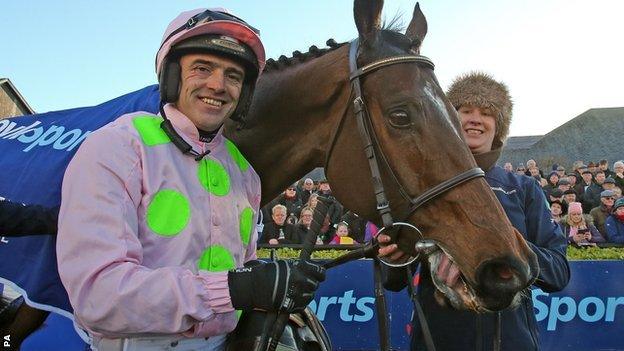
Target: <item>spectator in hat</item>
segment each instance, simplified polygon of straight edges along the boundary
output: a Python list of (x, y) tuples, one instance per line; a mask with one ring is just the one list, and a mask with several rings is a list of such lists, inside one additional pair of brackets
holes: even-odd
[(604, 190), (612, 190), (617, 187), (615, 181), (615, 179), (611, 177), (607, 177), (604, 181), (602, 186)]
[(568, 213), (562, 220), (564, 234), (568, 237), (569, 244), (580, 246), (594, 245), (597, 243), (605, 242), (605, 240), (596, 227), (594, 226), (592, 217), (583, 213), (582, 206), (580, 202), (573, 202), (568, 205)]
[(568, 178), (563, 178), (562, 180), (561, 178), (557, 184), (558, 189), (562, 190), (564, 192), (571, 189), (571, 187), (570, 182), (566, 179)]
[(584, 161), (578, 160), (574, 162), (572, 168), (572, 172), (578, 175), (580, 180), (580, 174), (581, 176), (582, 172), (581, 168), (586, 167), (583, 162)]
[(624, 162), (622, 161), (616, 161), (613, 166), (615, 175), (613, 177), (615, 181), (616, 186), (623, 190), (624, 190)]
[(591, 209), (589, 213), (592, 217), (595, 225), (603, 236), (606, 236), (606, 231), (605, 224), (607, 217), (611, 214), (613, 206), (615, 202), (615, 193), (611, 190), (604, 190), (601, 194), (600, 202), (601, 201), (600, 206), (595, 207)]
[(311, 194), (315, 192), (313, 179), (309, 178), (306, 178), (303, 182), (302, 186), (298, 189), (299, 196), (302, 204), (306, 204)]
[(575, 191), (573, 189), (569, 189), (563, 192), (563, 202), (566, 204), (573, 203), (571, 202), (576, 202), (577, 195)]
[(564, 167), (559, 165), (559, 167), (558, 165), (556, 171), (560, 179), (564, 177), (565, 175), (565, 169)]
[(572, 172), (570, 173), (568, 173), (564, 179), (565, 179), (569, 182), (570, 186), (572, 189), (576, 186), (578, 179), (576, 173)]
[(615, 176), (615, 172), (614, 172), (608, 168), (608, 161), (605, 159), (603, 159), (599, 161), (598, 165), (598, 169), (604, 172), (606, 177), (608, 178), (611, 177), (613, 178)]
[(562, 202), (563, 200), (563, 192), (559, 189), (557, 188), (552, 190), (548, 197), (549, 202), (555, 201), (559, 201)]
[(624, 244), (624, 198), (620, 198), (614, 204), (612, 213), (607, 219), (605, 223), (606, 232), (607, 236), (607, 242), (612, 243)]
[[(565, 254), (566, 240), (551, 219), (546, 199), (541, 188), (532, 180), (526, 177), (508, 173), (495, 164), (508, 133), (511, 120), (512, 102), (506, 86), (483, 73), (471, 73), (455, 80), (446, 95), (457, 111), (464, 138), (477, 163), (486, 173), (486, 181), (493, 187), (500, 187), (506, 191), (495, 191), (496, 196), (514, 227), (518, 229), (537, 256), (541, 270), (535, 285), (549, 291), (559, 291), (568, 283), (569, 275)], [(502, 325), (500, 338), (502, 345), (506, 345), (515, 350), (538, 350), (538, 339), (533, 337), (537, 332), (533, 304), (529, 295), (523, 296), (516, 308), (510, 308), (498, 313), (474, 313), (470, 311), (458, 311), (442, 304), (433, 294), (436, 290), (430, 274), (421, 274), (417, 293), (428, 322), (436, 348), (440, 350), (461, 350), (472, 349), (476, 345), (493, 345), (497, 320)], [(459, 270), (447, 255), (442, 255), (441, 267), (447, 268), (438, 270), (438, 277), (447, 281), (448, 287), (459, 283)], [(388, 268), (384, 286), (393, 291), (404, 289), (406, 282), (406, 270), (399, 268)], [(412, 350), (426, 350), (421, 324), (416, 320), (412, 325)], [(390, 255), (402, 252), (394, 245), (380, 247), (380, 255)], [(388, 243), (390, 238), (383, 233), (378, 235), (379, 243)], [(478, 129), (481, 133), (470, 133)], [(475, 333), (479, 329), (484, 333)]]
[(327, 179), (324, 179), (319, 182), (318, 194), (327, 198), (330, 202), (328, 210), (328, 215), (332, 226), (340, 222), (342, 217), (344, 208), (337, 200), (332, 194), (330, 185)]
[(286, 188), (283, 193), (276, 198), (268, 204), (262, 208), (263, 213), (263, 217), (266, 223), (272, 213), (270, 212), (276, 205), (280, 204), (285, 206), (287, 213), (287, 217), (293, 216), (298, 217), (301, 210), (302, 206), (301, 200), (297, 196), (296, 186), (293, 185)]
[(605, 190), (606, 190), (603, 186), (605, 179), (605, 175), (603, 171), (597, 171), (594, 177), (594, 183), (589, 186), (585, 191), (582, 201), (585, 213), (589, 213), (590, 210), (595, 207), (600, 205), (600, 193)]
[(556, 171), (554, 171), (549, 174), (548, 178), (546, 178), (546, 184), (547, 185), (543, 186), (543, 190), (546, 195), (549, 195), (552, 190), (558, 187), (559, 177)]
[(589, 170), (583, 170), (581, 174), (581, 177), (580, 182), (578, 182), (574, 188), (575, 192), (578, 194), (578, 198), (581, 202), (583, 200), (586, 189), (592, 185), (593, 176)]

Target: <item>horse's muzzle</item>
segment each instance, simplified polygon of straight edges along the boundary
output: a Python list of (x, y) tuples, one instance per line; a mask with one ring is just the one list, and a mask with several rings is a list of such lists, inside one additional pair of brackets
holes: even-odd
[(514, 257), (502, 257), (489, 260), (484, 262), (478, 267), (476, 272), (477, 284), (476, 291), (478, 296), (485, 308), (492, 311), (498, 311), (506, 308), (511, 304), (518, 293), (532, 284), (535, 280), (539, 271), (536, 254), (529, 250), (525, 263)]

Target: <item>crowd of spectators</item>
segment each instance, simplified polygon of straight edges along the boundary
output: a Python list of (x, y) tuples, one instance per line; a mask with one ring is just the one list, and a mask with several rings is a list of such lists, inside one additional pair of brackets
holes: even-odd
[[(534, 178), (541, 185), (550, 207), (552, 220), (559, 225), (571, 245), (580, 246), (594, 246), (605, 243), (624, 244), (624, 198), (622, 194), (624, 187), (624, 161), (618, 161), (613, 164), (613, 170), (609, 169), (609, 162), (601, 159), (598, 163), (577, 161), (568, 169), (562, 165), (554, 164), (550, 167), (540, 168), (534, 160), (527, 160), (526, 164), (520, 163), (516, 168), (509, 162), (505, 163), (503, 168), (507, 171)], [(328, 199), (330, 204), (328, 213), (322, 225), (317, 244), (355, 244), (367, 242), (379, 229), (372, 223), (367, 221), (345, 208), (332, 196), (330, 184), (326, 179), (316, 182), (307, 177), (290, 186), (274, 200), (262, 208), (263, 220), (259, 227), (259, 244), (301, 244), (310, 227), (313, 213), (319, 194)]]
[(596, 163), (579, 161), (574, 162), (570, 169), (554, 163), (552, 167), (540, 168), (534, 160), (530, 160), (515, 167), (510, 163), (505, 163), (504, 170), (535, 178), (539, 182), (550, 205), (552, 219), (559, 225), (571, 244), (577, 246), (595, 246), (602, 243), (624, 244), (624, 199), (621, 194), (624, 189), (624, 161), (618, 161), (613, 164), (613, 170), (609, 169), (609, 162), (603, 159)]
[(361, 244), (369, 240), (377, 233), (377, 227), (372, 223), (345, 209), (335, 198), (332, 194), (330, 184), (326, 179), (315, 182), (311, 178), (306, 178), (289, 187), (280, 195), (262, 208), (262, 222), (259, 226), (259, 244), (301, 244), (310, 229), (315, 208), (318, 202), (318, 195), (323, 196), (328, 202), (328, 212), (321, 226), (320, 233), (317, 240), (317, 244), (345, 245)]

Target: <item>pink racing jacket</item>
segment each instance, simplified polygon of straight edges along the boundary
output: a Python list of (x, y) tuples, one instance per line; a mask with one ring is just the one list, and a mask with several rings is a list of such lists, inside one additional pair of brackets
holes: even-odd
[(124, 115), (90, 135), (84, 142), (70, 163), (64, 176), (57, 243), (57, 258), (60, 277), (68, 293), (77, 323), (98, 338), (127, 338), (153, 334), (193, 337), (204, 337), (225, 334), (235, 328), (237, 316), (230, 299), (227, 281), (227, 271), (255, 258), (257, 234), (255, 226), (260, 200), (260, 178), (234, 144), (223, 136), (222, 129), (210, 143), (200, 142), (197, 130), (190, 120), (171, 105), (166, 105), (164, 110), (178, 132), (198, 152), (211, 151), (200, 162), (181, 153), (160, 128), (161, 116), (140, 112)]

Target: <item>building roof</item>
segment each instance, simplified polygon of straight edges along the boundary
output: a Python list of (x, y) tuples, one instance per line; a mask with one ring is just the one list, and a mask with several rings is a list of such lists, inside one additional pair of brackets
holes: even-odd
[(543, 135), (537, 135), (535, 136), (520, 136), (510, 137), (507, 139), (505, 148), (510, 150), (523, 149), (528, 149), (534, 144), (544, 137)]
[[(0, 78), (0, 92), (4, 92), (4, 93), (21, 113), (21, 115), (34, 114), (35, 112), (19, 92), (8, 78)], [(8, 116), (0, 116), (0, 118), (6, 117)], [(14, 113), (10, 115), (15, 115)]]

